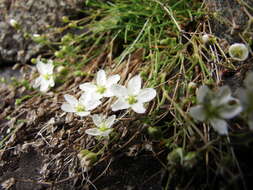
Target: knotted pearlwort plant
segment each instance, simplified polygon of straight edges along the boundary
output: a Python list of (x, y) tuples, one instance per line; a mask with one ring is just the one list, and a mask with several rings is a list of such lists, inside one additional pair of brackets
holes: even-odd
[[(127, 88), (121, 85), (116, 84), (120, 79), (120, 75), (114, 75), (107, 77), (104, 70), (99, 70), (96, 76), (96, 82), (92, 83), (88, 82), (80, 85), (79, 88), (85, 91), (78, 100), (73, 96), (67, 94), (63, 96), (67, 102), (62, 104), (61, 109), (66, 112), (74, 113), (82, 117), (90, 115), (90, 112), (102, 103), (100, 99), (104, 97), (108, 97), (117, 96), (118, 100), (111, 106), (113, 111), (124, 109), (132, 108), (135, 112), (139, 113), (143, 113), (147, 110), (144, 107), (144, 103), (151, 101), (156, 95), (156, 91), (152, 88), (147, 88), (141, 89), (141, 79), (140, 75), (138, 75), (129, 80)], [(96, 114), (91, 116), (92, 119), (96, 127), (88, 129), (85, 132), (90, 135), (95, 136), (99, 136), (108, 137), (111, 132), (113, 131), (112, 126), (116, 118), (116, 115), (109, 116), (107, 119), (105, 115), (100, 115)]]
[(227, 135), (228, 133), (228, 125), (226, 121), (226, 119), (230, 119), (234, 117), (239, 114), (242, 110), (242, 107), (238, 99), (232, 97), (230, 88), (228, 86), (224, 86), (219, 89), (218, 92), (214, 92), (210, 90), (207, 86), (203, 85), (199, 89), (197, 93), (197, 101), (198, 105), (194, 106), (195, 107), (190, 108), (190, 115), (195, 119), (202, 122), (206, 121), (211, 124), (211, 125), (214, 129), (216, 131), (221, 135)]

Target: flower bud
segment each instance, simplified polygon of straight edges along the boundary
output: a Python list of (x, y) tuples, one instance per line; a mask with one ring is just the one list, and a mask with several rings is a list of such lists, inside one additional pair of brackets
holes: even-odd
[(67, 16), (63, 16), (62, 19), (63, 22), (65, 23), (69, 22), (69, 18)]
[(31, 63), (36, 64), (37, 63), (37, 59), (36, 58), (32, 58), (31, 61)]
[(72, 39), (72, 35), (71, 34), (67, 34), (65, 35), (61, 38), (61, 42), (65, 43), (71, 41)]
[(18, 24), (18, 22), (14, 19), (10, 19), (10, 21), (9, 22), (12, 27), (17, 28)]
[(209, 42), (210, 39), (210, 35), (208, 34), (204, 34), (201, 38), (202, 41), (205, 45), (208, 41)]
[(162, 133), (160, 129), (157, 127), (150, 127), (152, 126), (148, 127), (147, 132), (148, 130), (148, 134), (151, 135), (149, 136), (155, 139), (160, 139), (162, 137)]
[(245, 44), (241, 43), (235, 43), (229, 47), (229, 54), (231, 58), (238, 61), (242, 61), (246, 60), (249, 54), (248, 48), (247, 48)]
[(56, 51), (54, 54), (56, 57), (61, 58), (63, 57), (63, 53), (60, 51)]
[(193, 90), (197, 88), (197, 84), (193, 82), (190, 82), (188, 85), (188, 89), (191, 90)]
[(58, 66), (56, 70), (59, 74), (60, 73), (64, 71), (65, 69), (65, 67), (63, 66)]
[(38, 34), (34, 34), (33, 33), (32, 38), (36, 43), (40, 43), (44, 41), (45, 40), (44, 36), (42, 36)]
[(80, 161), (82, 167), (83, 167), (88, 170), (89, 170), (92, 165), (98, 160), (97, 155), (97, 154), (85, 149), (86, 150), (81, 150), (78, 155), (77, 155)]

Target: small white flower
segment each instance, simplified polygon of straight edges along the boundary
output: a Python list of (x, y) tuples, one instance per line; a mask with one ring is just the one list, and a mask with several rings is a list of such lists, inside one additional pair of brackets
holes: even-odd
[(144, 113), (146, 110), (144, 106), (144, 103), (151, 101), (156, 95), (156, 91), (152, 88), (147, 88), (141, 89), (141, 79), (140, 75), (138, 75), (130, 79), (128, 83), (127, 88), (123, 86), (117, 84), (112, 86), (112, 91), (114, 95), (118, 97), (118, 100), (111, 106), (112, 110), (112, 111), (116, 111), (124, 109), (132, 108), (136, 113)]
[(17, 27), (18, 23), (15, 19), (10, 19), (10, 21), (9, 22), (12, 27)]
[(246, 60), (249, 54), (249, 51), (245, 44), (241, 43), (235, 43), (229, 47), (229, 54), (233, 59), (238, 61), (242, 61)]
[(99, 70), (96, 77), (96, 81), (97, 82), (93, 83), (88, 82), (80, 85), (80, 89), (88, 93), (92, 93), (93, 94), (100, 99), (104, 97), (109, 97), (113, 96), (113, 94), (111, 90), (111, 86), (115, 84), (120, 80), (120, 76), (118, 75), (113, 75), (107, 78), (106, 74), (104, 70)]
[(194, 106), (195, 107), (190, 108), (190, 115), (195, 119), (202, 122), (206, 121), (210, 123), (215, 130), (221, 135), (225, 135), (229, 133), (227, 127), (228, 125), (225, 119), (230, 119), (234, 117), (239, 114), (242, 110), (242, 107), (238, 99), (232, 97), (230, 88), (228, 86), (224, 86), (219, 89), (218, 92), (212, 92), (207, 86), (203, 85), (204, 86), (201, 86), (197, 93), (197, 99), (198, 105)]
[(53, 62), (54, 61), (50, 60), (49, 59), (47, 63), (43, 63), (42, 61), (38, 60), (36, 66), (38, 71), (40, 75), (35, 81), (33, 86), (34, 88), (38, 88), (40, 85), (40, 91), (45, 92), (46, 92), (51, 88), (49, 87), (53, 87), (55, 84), (53, 76), (53, 71), (54, 67)]
[(109, 134), (114, 130), (111, 127), (113, 124), (115, 120), (116, 116), (115, 115), (109, 116), (111, 117), (106, 118), (106, 116), (101, 114), (101, 115), (96, 114), (96, 115), (91, 116), (93, 121), (96, 126), (96, 128), (91, 128), (86, 130), (85, 132), (90, 135), (97, 136), (109, 136)]
[(62, 110), (66, 112), (74, 113), (82, 117), (85, 116), (89, 115), (91, 111), (101, 104), (101, 100), (100, 102), (97, 98), (93, 98), (90, 94), (83, 93), (81, 96), (78, 101), (74, 96), (72, 96), (67, 94), (63, 96), (67, 102), (68, 103), (64, 103), (61, 107)]
[(210, 34), (204, 34), (201, 38), (202, 42), (205, 43), (209, 42), (211, 37)]

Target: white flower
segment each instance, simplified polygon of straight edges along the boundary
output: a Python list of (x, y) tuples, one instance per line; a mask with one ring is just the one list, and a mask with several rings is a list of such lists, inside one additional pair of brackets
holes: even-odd
[(35, 81), (33, 87), (36, 88), (40, 86), (40, 91), (45, 92), (46, 92), (51, 88), (49, 87), (53, 87), (55, 84), (53, 76), (53, 68), (54, 70), (53, 61), (49, 59), (47, 63), (43, 63), (42, 61), (38, 60), (36, 65), (37, 69), (40, 74), (40, 75)]
[(204, 34), (201, 38), (202, 42), (205, 43), (209, 42), (211, 37), (211, 35), (209, 34)]
[(249, 54), (249, 51), (245, 44), (241, 43), (235, 43), (229, 47), (229, 54), (233, 59), (238, 61), (242, 61), (246, 60)]
[(101, 104), (101, 100), (100, 102), (97, 98), (93, 98), (90, 94), (83, 93), (81, 96), (78, 101), (75, 97), (67, 94), (63, 96), (67, 102), (68, 103), (64, 103), (61, 107), (62, 110), (66, 112), (74, 113), (82, 117), (85, 116), (89, 115), (91, 111), (97, 107), (97, 106)]
[(140, 113), (144, 113), (146, 110), (143, 103), (151, 101), (156, 95), (156, 91), (152, 88), (147, 88), (141, 89), (141, 79), (140, 75), (138, 75), (130, 79), (128, 83), (127, 88), (123, 86), (117, 84), (112, 86), (112, 90), (114, 94), (114, 95), (118, 97), (118, 100), (111, 106), (112, 110), (112, 111), (116, 111), (124, 109), (132, 108), (135, 112)]
[(18, 22), (14, 19), (10, 19), (10, 21), (9, 22), (12, 27), (17, 27), (18, 26)]
[(93, 121), (96, 126), (96, 128), (91, 128), (86, 130), (85, 132), (90, 135), (97, 136), (109, 136), (109, 134), (114, 130), (111, 127), (113, 124), (115, 120), (116, 116), (115, 115), (109, 116), (111, 117), (106, 118), (106, 116), (101, 114), (101, 115), (96, 114), (96, 115), (91, 116)]
[(227, 127), (228, 125), (225, 119), (230, 119), (234, 117), (242, 111), (242, 107), (238, 99), (232, 97), (230, 88), (228, 86), (224, 86), (219, 89), (218, 92), (212, 92), (207, 86), (203, 85), (204, 86), (201, 86), (197, 93), (197, 101), (199, 105), (190, 108), (190, 115), (195, 119), (199, 121), (205, 121), (209, 122), (212, 126), (220, 135), (224, 135), (228, 134), (228, 130)]
[(96, 77), (96, 81), (97, 82), (93, 83), (88, 82), (80, 85), (80, 89), (88, 93), (91, 93), (98, 97), (100, 99), (104, 97), (109, 97), (113, 96), (113, 94), (111, 90), (111, 86), (115, 84), (120, 80), (120, 76), (118, 75), (113, 75), (107, 78), (106, 74), (104, 70), (99, 70)]

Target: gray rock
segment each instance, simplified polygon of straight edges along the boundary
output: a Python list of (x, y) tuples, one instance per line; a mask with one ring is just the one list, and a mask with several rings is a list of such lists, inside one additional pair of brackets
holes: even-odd
[[(83, 0), (0, 0), (0, 63), (2, 64), (8, 62), (19, 62), (23, 63), (28, 62), (31, 58), (35, 56), (43, 50), (43, 48), (41, 45), (37, 44), (30, 39), (24, 38), (24, 33), (37, 34), (47, 33), (53, 30), (51, 26), (60, 26), (61, 22), (61, 17), (67, 15), (73, 15), (73, 13), (78, 13), (80, 8), (84, 5)], [(9, 22), (11, 19), (15, 19), (21, 27), (23, 31), (17, 30), (11, 26)]]

